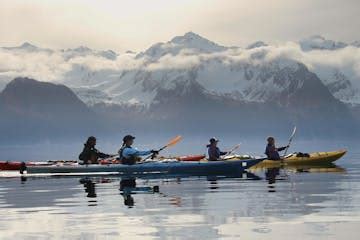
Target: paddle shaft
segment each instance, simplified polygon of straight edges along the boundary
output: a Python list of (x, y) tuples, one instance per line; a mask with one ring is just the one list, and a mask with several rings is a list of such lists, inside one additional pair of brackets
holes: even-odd
[[(162, 151), (167, 148), (167, 147), (176, 145), (182, 138), (181, 136), (177, 136), (174, 138), (168, 143), (164, 146), (158, 150), (158, 152)], [(152, 154), (150, 155), (141, 161), (145, 161), (149, 159), (150, 158), (152, 158), (152, 160), (155, 156), (155, 154)]]
[(295, 126), (291, 136), (290, 135), (289, 141), (284, 153), (283, 157), (285, 157), (290, 146), (295, 135), (297, 129), (296, 126)]
[(224, 154), (224, 157), (228, 156), (232, 153), (239, 148), (240, 148), (240, 144), (235, 145), (225, 156)]
[[(145, 161), (151, 158), (152, 160), (155, 156), (152, 152), (152, 154), (143, 159), (142, 161)], [(158, 152), (159, 152), (167, 148), (167, 145), (163, 147), (158, 150)]]

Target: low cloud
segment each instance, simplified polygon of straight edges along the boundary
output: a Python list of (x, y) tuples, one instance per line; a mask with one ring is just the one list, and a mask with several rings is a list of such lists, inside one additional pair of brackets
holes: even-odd
[(303, 51), (297, 42), (288, 42), (283, 44), (275, 46), (266, 46), (252, 49), (234, 48), (230, 48), (224, 51), (212, 53), (199, 53), (193, 50), (185, 49), (175, 55), (167, 54), (157, 59), (153, 60), (147, 56), (136, 58), (135, 54), (121, 54), (114, 60), (109, 59), (95, 52), (80, 56), (75, 55), (71, 57), (66, 57), (63, 51), (35, 51), (9, 50), (0, 48), (0, 78), (9, 81), (18, 76), (28, 76), (43, 81), (47, 81), (62, 82), (64, 76), (73, 70), (75, 66), (80, 66), (93, 72), (102, 71), (110, 71), (112, 75), (127, 70), (140, 69), (150, 71), (156, 71), (164, 69), (186, 69), (198, 66), (208, 61), (217, 61), (222, 64), (229, 65), (243, 63), (260, 64), (277, 59), (291, 59), (305, 64), (309, 69), (318, 74), (321, 75), (334, 69), (341, 70), (354, 85), (360, 88), (360, 48), (349, 46), (345, 48), (336, 50), (323, 50)]

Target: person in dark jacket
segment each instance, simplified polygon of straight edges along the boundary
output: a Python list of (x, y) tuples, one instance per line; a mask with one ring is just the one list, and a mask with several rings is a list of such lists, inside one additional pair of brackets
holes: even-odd
[(215, 138), (211, 138), (210, 140), (210, 144), (207, 145), (208, 151), (209, 161), (215, 161), (219, 160), (220, 156), (225, 155), (228, 153), (226, 152), (222, 152), (217, 146), (217, 142), (218, 144), (219, 140)]
[(96, 142), (96, 138), (92, 136), (90, 136), (87, 140), (85, 144), (84, 143), (84, 148), (82, 152), (80, 153), (79, 158), (83, 163), (84, 164), (97, 164), (99, 158), (108, 158), (112, 156), (113, 155), (106, 154), (99, 151), (95, 148)]
[(268, 137), (267, 140), (268, 143), (266, 147), (265, 153), (267, 156), (269, 160), (280, 160), (281, 158), (279, 152), (284, 150), (289, 147), (288, 146), (277, 148), (275, 145), (275, 141), (274, 137)]
[(123, 142), (122, 146), (118, 152), (122, 164), (131, 165), (135, 164), (136, 162), (140, 160), (140, 156), (144, 156), (152, 154), (155, 156), (160, 152), (156, 150), (154, 150), (140, 151), (132, 147), (135, 137), (131, 135), (127, 135), (123, 138)]

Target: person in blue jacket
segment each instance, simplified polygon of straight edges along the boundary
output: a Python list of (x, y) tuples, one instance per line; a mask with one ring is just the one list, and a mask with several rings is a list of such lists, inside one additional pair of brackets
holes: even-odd
[(268, 143), (266, 147), (265, 153), (267, 156), (269, 160), (280, 160), (281, 158), (279, 152), (284, 150), (290, 146), (288, 146), (277, 148), (275, 145), (275, 141), (274, 137), (268, 137), (267, 140)]
[(220, 156), (225, 155), (228, 153), (226, 152), (222, 152), (217, 146), (217, 142), (218, 144), (219, 140), (215, 138), (211, 138), (210, 140), (210, 144), (207, 145), (208, 151), (209, 161), (215, 161), (219, 160)]
[(126, 135), (123, 139), (123, 143), (118, 153), (122, 164), (132, 165), (136, 163), (139, 159), (140, 161), (140, 156), (144, 156), (152, 154), (156, 155), (160, 152), (159, 151), (153, 150), (144, 151), (140, 151), (132, 147), (135, 137), (131, 135)]

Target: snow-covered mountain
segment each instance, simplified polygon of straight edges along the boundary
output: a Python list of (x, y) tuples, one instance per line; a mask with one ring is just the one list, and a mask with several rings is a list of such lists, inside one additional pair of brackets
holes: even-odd
[(249, 45), (248, 45), (247, 49), (252, 49), (254, 48), (265, 47), (269, 45), (262, 41), (257, 41), (253, 43)]
[(162, 94), (168, 90), (191, 91), (187, 87), (199, 85), (204, 93), (213, 96), (244, 102), (261, 103), (271, 101), (286, 105), (283, 95), (290, 95), (303, 87), (303, 79), (297, 78), (297, 72), (304, 69), (317, 75), (330, 92), (338, 99), (345, 103), (355, 105), (360, 103), (360, 74), (358, 70), (360, 62), (360, 49), (357, 42), (350, 44), (328, 40), (320, 36), (315, 36), (297, 43), (272, 46), (260, 41), (250, 45), (246, 48), (234, 47), (225, 47), (204, 38), (193, 32), (189, 32), (182, 36), (175, 37), (168, 42), (155, 44), (146, 50), (138, 54), (131, 52), (119, 54), (111, 50), (102, 51), (94, 50), (84, 46), (72, 49), (57, 50), (43, 49), (27, 43), (17, 47), (0, 48), (0, 88), (16, 76), (29, 76), (41, 80), (61, 83), (72, 88), (79, 98), (89, 105), (100, 103), (142, 106), (150, 106), (163, 98)]
[[(174, 88), (189, 81), (195, 81), (203, 87), (206, 92), (213, 95), (224, 96), (248, 102), (265, 102), (282, 92), (294, 81), (301, 85), (301, 79), (288, 79), (289, 74), (296, 71), (301, 64), (301, 59), (291, 56), (272, 56), (277, 49), (262, 42), (257, 42), (251, 45), (247, 49), (222, 47), (193, 33), (188, 33), (183, 36), (176, 37), (167, 43), (157, 43), (144, 52), (136, 55), (139, 64), (136, 68), (119, 72), (116, 77), (116, 72), (112, 72), (108, 78), (103, 76), (104, 72), (99, 72), (85, 79), (97, 83), (96, 89), (103, 91), (107, 97), (107, 101), (111, 100), (118, 103), (126, 102), (146, 105), (150, 105), (161, 90)], [(360, 104), (360, 85), (355, 84), (360, 80), (352, 69), (348, 69), (321, 62), (305, 62), (312, 72), (316, 73), (334, 96), (345, 103)], [(87, 88), (76, 92), (87, 102), (97, 102), (102, 100), (86, 99), (84, 95), (89, 95)], [(99, 85), (99, 79), (104, 79), (108, 81), (102, 81)], [(278, 82), (274, 79), (283, 79)], [(335, 47), (332, 51), (337, 51)]]
[(29, 53), (34, 52), (46, 52), (51, 53), (54, 51), (50, 49), (42, 48), (38, 47), (30, 43), (26, 42), (25, 41), (22, 45), (13, 47), (2, 47), (3, 50), (11, 51), (16, 52), (25, 52)]
[(308, 38), (304, 39), (299, 42), (301, 47), (304, 51), (319, 50), (334, 50), (344, 48), (348, 46), (348, 44), (343, 42), (337, 41), (329, 40), (319, 35), (315, 35)]
[(116, 60), (116, 59), (118, 55), (117, 53), (111, 50), (99, 51), (95, 51), (87, 47), (81, 46), (73, 49), (69, 49), (61, 50), (65, 59), (70, 59), (78, 57), (94, 56), (97, 57), (103, 57), (110, 60)]
[(138, 54), (136, 58), (148, 57), (153, 60), (158, 59), (168, 54), (173, 55), (177, 55), (182, 51), (187, 50), (190, 55), (194, 50), (194, 53), (209, 53), (220, 52), (226, 50), (227, 48), (219, 45), (209, 40), (204, 38), (197, 34), (192, 32), (187, 32), (184, 36), (180, 36), (174, 37), (171, 41), (164, 43), (159, 43), (155, 44), (148, 49), (144, 52)]

